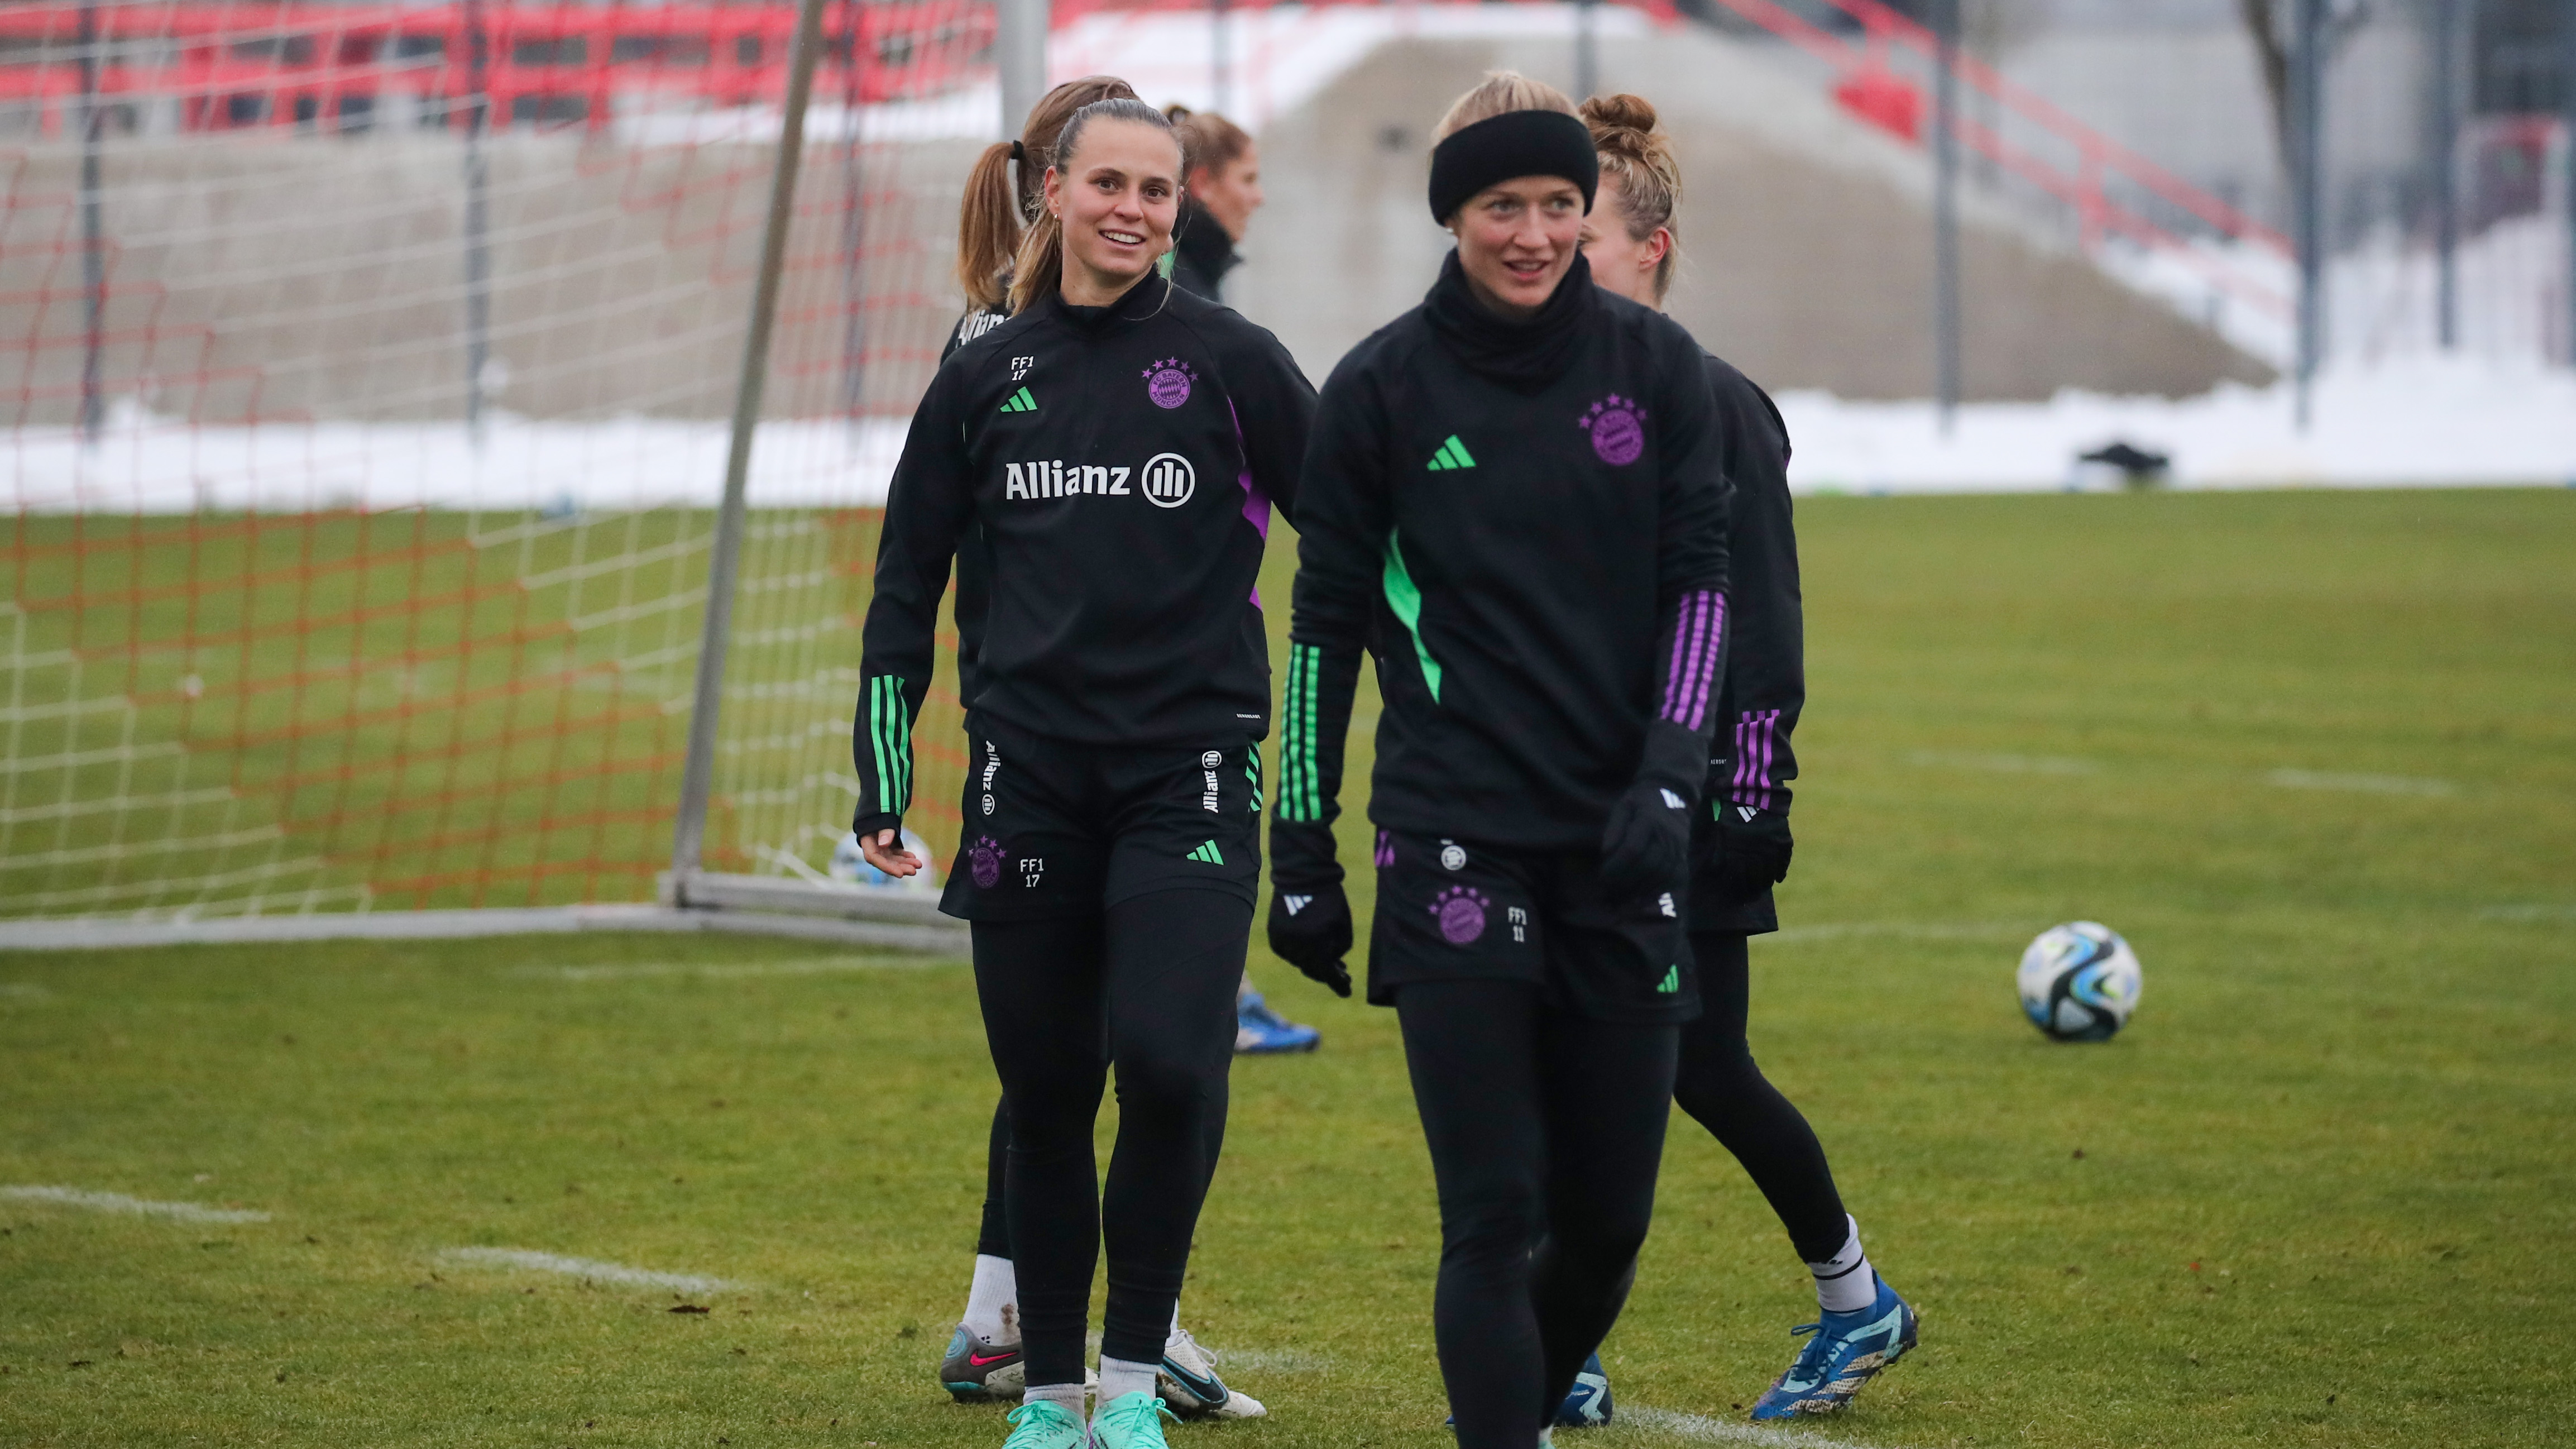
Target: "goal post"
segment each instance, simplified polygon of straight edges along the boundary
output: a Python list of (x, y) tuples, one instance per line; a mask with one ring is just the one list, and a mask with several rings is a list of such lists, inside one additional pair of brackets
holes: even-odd
[[(451, 921), (738, 927), (795, 911), (781, 929), (915, 944), (954, 936), (917, 893), (851, 887), (833, 874), (855, 789), (846, 736), (885, 478), (956, 305), (949, 273), (957, 187), (997, 113), (991, 4), (967, 0), (634, 8), (479, 1), (399, 9), (177, 2), (24, 6), (0, 14), (0, 325), (16, 343), (0, 373), (12, 416), (0, 618), (0, 941), (408, 932)], [(957, 751), (925, 745), (918, 826), (943, 861), (954, 842)], [(922, 738), (955, 735), (954, 663), (944, 661)], [(674, 822), (693, 772), (698, 806)]]

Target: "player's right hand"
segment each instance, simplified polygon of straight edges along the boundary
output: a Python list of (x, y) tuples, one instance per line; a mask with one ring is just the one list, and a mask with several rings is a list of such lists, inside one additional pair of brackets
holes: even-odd
[(923, 861), (902, 845), (899, 831), (893, 828), (859, 834), (862, 856), (870, 865), (889, 876), (897, 878), (909, 877), (920, 871)]
[(1267, 922), (1268, 941), (1274, 953), (1296, 967), (1310, 979), (1346, 998), (1351, 995), (1351, 978), (1342, 960), (1355, 940), (1350, 909), (1342, 886), (1337, 882), (1305, 890), (1275, 890)]

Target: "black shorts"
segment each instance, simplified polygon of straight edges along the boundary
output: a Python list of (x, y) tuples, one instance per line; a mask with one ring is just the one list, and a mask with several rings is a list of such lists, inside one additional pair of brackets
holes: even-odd
[(1259, 878), (1259, 756), (1251, 741), (1239, 738), (1186, 746), (1096, 746), (1051, 739), (971, 716), (966, 727), (969, 761), (961, 807), (964, 830), (941, 900), (944, 913), (972, 921), (1004, 921), (1093, 914), (1133, 897), (1175, 887), (1209, 887), (1254, 902)]
[(1410, 982), (1470, 978), (1540, 983), (1551, 1006), (1594, 1021), (1643, 1023), (1690, 1021), (1700, 1014), (1699, 991), (1680, 906), (1671, 894), (1614, 902), (1602, 894), (1591, 853), (1511, 851), (1440, 838), (1379, 831), (1377, 838), (1378, 895), (1370, 937), (1368, 1000), (1392, 1006), (1397, 989)]

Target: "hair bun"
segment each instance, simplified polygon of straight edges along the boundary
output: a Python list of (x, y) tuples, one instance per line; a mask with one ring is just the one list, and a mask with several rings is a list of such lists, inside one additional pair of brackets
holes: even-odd
[(1607, 96), (1595, 96), (1584, 101), (1580, 108), (1581, 117), (1596, 134), (1608, 130), (1654, 131), (1658, 123), (1657, 112), (1650, 102), (1635, 94), (1620, 93)]
[(1190, 118), (1194, 113), (1190, 107), (1175, 101), (1162, 109), (1167, 120), (1176, 124)]

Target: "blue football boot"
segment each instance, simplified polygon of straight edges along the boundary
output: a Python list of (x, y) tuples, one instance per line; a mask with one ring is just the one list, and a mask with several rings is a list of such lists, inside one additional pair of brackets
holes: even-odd
[(1258, 991), (1245, 991), (1238, 1000), (1238, 1028), (1235, 1050), (1238, 1054), (1273, 1054), (1315, 1051), (1320, 1041), (1320, 1030), (1311, 1026), (1290, 1022), (1271, 1009)]
[(1588, 1358), (1579, 1372), (1573, 1386), (1556, 1411), (1554, 1426), (1573, 1428), (1605, 1425), (1611, 1422), (1613, 1414), (1611, 1389), (1597, 1352)]
[(1813, 1334), (1792, 1366), (1769, 1387), (1753, 1407), (1750, 1418), (1759, 1421), (1829, 1413), (1846, 1405), (1872, 1377), (1918, 1344), (1918, 1320), (1914, 1310), (1880, 1279), (1875, 1301), (1867, 1308), (1853, 1312), (1821, 1314), (1819, 1323), (1799, 1326), (1794, 1334)]

